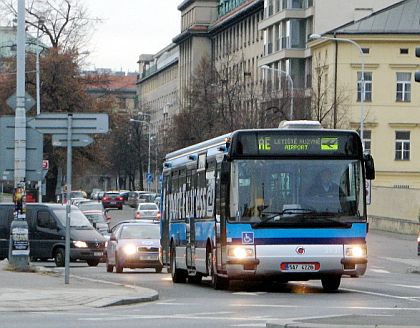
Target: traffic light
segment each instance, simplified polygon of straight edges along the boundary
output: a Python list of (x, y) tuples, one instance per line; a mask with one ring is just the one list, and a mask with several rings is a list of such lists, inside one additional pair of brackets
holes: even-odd
[[(420, 71), (416, 71), (415, 74), (415, 80), (416, 82), (420, 82)], [(415, 52), (416, 57), (420, 58), (420, 47), (416, 47)]]

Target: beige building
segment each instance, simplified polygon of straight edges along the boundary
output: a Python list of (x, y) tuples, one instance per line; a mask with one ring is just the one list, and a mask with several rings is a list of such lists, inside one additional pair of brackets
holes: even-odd
[(140, 118), (150, 121), (151, 133), (157, 140), (158, 144), (163, 144), (165, 137), (166, 127), (171, 124), (172, 116), (178, 112), (178, 68), (179, 52), (178, 48), (175, 44), (171, 44), (154, 55), (142, 54), (139, 58), (139, 73), (137, 83), (137, 92), (139, 101), (138, 110)]
[(312, 76), (312, 55), (310, 50), (307, 46), (308, 36), (314, 33), (323, 33), (350, 21), (357, 20), (400, 0), (301, 0), (264, 0), (264, 16), (259, 25), (259, 29), (264, 35), (264, 53), (259, 62), (259, 66), (268, 65), (272, 70), (266, 73), (271, 80), (282, 70), (281, 74), (288, 74), (292, 78), (294, 88), (299, 89), (311, 88)]
[[(314, 76), (317, 70), (324, 70), (327, 77), (322, 82), (329, 90), (330, 97), (328, 101), (333, 102), (335, 89), (344, 94), (344, 100), (337, 110), (338, 119), (343, 119), (343, 127), (358, 129), (363, 125), (364, 150), (371, 152), (375, 160), (376, 178), (372, 183), (372, 202), (369, 208), (369, 214), (374, 217), (388, 218), (390, 229), (404, 231), (417, 229), (420, 215), (420, 116), (419, 108), (420, 100), (420, 84), (414, 82), (414, 72), (420, 69), (420, 58), (415, 58), (415, 48), (420, 45), (420, 0), (407, 0), (386, 8), (358, 21), (350, 23), (327, 33), (322, 36), (350, 39), (356, 44), (343, 40), (338, 42), (322, 39), (312, 42)], [(362, 75), (365, 83), (364, 101), (362, 101)], [(332, 87), (336, 79), (336, 88)]]

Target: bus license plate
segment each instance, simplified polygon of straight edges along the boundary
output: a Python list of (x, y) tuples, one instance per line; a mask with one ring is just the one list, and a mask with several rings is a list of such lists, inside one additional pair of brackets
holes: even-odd
[(94, 252), (94, 256), (103, 256), (103, 253), (101, 252)]
[(282, 271), (297, 272), (314, 272), (319, 271), (320, 267), (319, 263), (281, 263), (281, 267), (280, 265)]
[(140, 260), (156, 260), (157, 256), (153, 255), (140, 255)]

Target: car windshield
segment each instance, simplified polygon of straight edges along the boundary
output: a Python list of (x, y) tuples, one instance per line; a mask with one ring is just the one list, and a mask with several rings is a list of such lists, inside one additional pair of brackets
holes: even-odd
[[(72, 208), (70, 214), (70, 225), (71, 227), (80, 228), (93, 229), (92, 225), (82, 212), (78, 209), (76, 208)], [(66, 210), (64, 209), (54, 209), (53, 211), (60, 221), (63, 226), (66, 226)]]
[(84, 214), (89, 221), (93, 223), (106, 223), (106, 221), (102, 213), (86, 213)]
[[(363, 220), (364, 211), (363, 204), (363, 181), (361, 177), (361, 165), (359, 160), (281, 160), (268, 160), (237, 160), (232, 163), (230, 214), (232, 220), (238, 222), (249, 222), (279, 224), (328, 224), (334, 222), (355, 222)], [(309, 223), (307, 219), (313, 219)]]
[(83, 203), (79, 204), (79, 209), (83, 211), (92, 210), (96, 210), (103, 211), (103, 207), (102, 203), (98, 202), (86, 202), (88, 203)]
[(139, 205), (139, 211), (146, 210), (158, 210), (158, 209), (156, 204), (143, 204)]
[(121, 230), (120, 239), (160, 239), (160, 230), (159, 225), (154, 225), (150, 224), (152, 225), (129, 225), (123, 226)]
[(72, 191), (71, 194), (71, 198), (84, 198), (84, 194), (80, 191)]
[(105, 196), (110, 197), (114, 197), (112, 198), (117, 197), (121, 195), (118, 193), (105, 193)]

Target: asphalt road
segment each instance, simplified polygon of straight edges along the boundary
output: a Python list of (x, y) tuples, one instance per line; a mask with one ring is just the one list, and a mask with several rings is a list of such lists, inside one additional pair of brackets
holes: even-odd
[[(340, 290), (335, 293), (323, 293), (320, 281), (294, 282), (284, 284), (237, 282), (227, 291), (218, 291), (211, 289), (209, 279), (204, 279), (201, 285), (185, 284), (173, 284), (168, 273), (157, 274), (152, 270), (143, 269), (135, 270), (125, 269), (123, 274), (106, 273), (105, 265), (101, 264), (97, 267), (89, 267), (83, 263), (71, 263), (71, 274), (91, 279), (96, 279), (141, 286), (157, 290), (160, 295), (159, 301), (149, 303), (73, 312), (19, 313), (19, 320), (13, 315), (2, 314), (2, 327), (99, 327), (104, 328), (121, 326), (128, 327), (201, 327), (265, 327), (267, 322), (288, 323), (317, 323), (327, 327), (328, 324), (345, 324), (354, 326), (369, 325), (420, 326), (420, 259), (417, 255), (415, 237), (371, 231), (368, 238), (369, 262), (366, 275), (360, 278), (343, 277)], [(126, 208), (122, 211), (112, 211), (113, 222), (132, 216), (133, 209)], [(47, 262), (45, 266), (54, 266), (53, 262)]]

